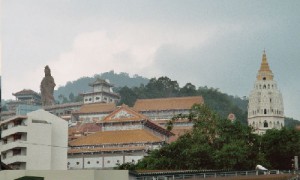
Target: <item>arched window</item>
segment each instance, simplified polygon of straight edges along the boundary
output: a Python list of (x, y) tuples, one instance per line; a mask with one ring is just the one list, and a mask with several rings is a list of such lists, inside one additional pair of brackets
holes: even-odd
[(266, 89), (266, 85), (265, 86), (264, 84), (263, 89)]
[(267, 110), (265, 108), (264, 110), (264, 114), (267, 114)]
[(268, 123), (265, 119), (264, 123), (264, 127), (267, 128), (268, 127)]

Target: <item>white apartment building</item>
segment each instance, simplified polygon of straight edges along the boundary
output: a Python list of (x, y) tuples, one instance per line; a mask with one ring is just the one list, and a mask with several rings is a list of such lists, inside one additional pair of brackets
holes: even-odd
[(25, 170), (67, 170), (67, 155), (68, 123), (64, 120), (44, 110), (40, 109), (29, 113), (25, 116), (15, 116), (3, 121), (0, 123), (1, 131), (1, 142), (0, 149), (2, 162), (8, 165), (14, 169)]

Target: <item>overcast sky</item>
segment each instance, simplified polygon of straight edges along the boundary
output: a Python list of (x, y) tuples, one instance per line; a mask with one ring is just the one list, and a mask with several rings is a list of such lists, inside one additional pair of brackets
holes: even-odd
[(268, 60), (284, 99), (285, 111), (286, 116), (300, 119), (300, 85), (299, 81), (300, 73), (300, 0), (253, 0), (249, 1), (233, 0), (194, 0), (134, 0), (130, 1), (124, 0), (87, 0), (2, 0), (1, 21), (2, 89), (2, 98), (7, 99), (13, 99), (12, 94), (26, 88), (39, 91), (39, 86), (44, 74), (44, 66), (49, 65), (58, 88), (59, 86), (83, 76), (88, 76), (113, 70), (117, 72), (126, 72), (131, 75), (136, 74), (144, 76), (148, 78), (166, 76), (179, 82), (181, 87), (189, 81), (197, 86), (205, 86), (218, 88), (223, 92), (241, 97), (248, 96), (253, 86), (261, 61), (262, 51), (266, 50)]

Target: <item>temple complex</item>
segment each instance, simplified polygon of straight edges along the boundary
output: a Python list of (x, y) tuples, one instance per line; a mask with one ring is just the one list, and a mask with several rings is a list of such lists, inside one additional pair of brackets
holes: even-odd
[(156, 124), (143, 115), (137, 112), (133, 109), (123, 104), (107, 116), (101, 121), (101, 130), (92, 134), (78, 138), (69, 142), (68, 159), (68, 169), (107, 169), (115, 167), (118, 164), (122, 164), (128, 162), (136, 162), (147, 154), (149, 150), (159, 148), (165, 143), (169, 142), (169, 137), (175, 134), (168, 131), (164, 128)]

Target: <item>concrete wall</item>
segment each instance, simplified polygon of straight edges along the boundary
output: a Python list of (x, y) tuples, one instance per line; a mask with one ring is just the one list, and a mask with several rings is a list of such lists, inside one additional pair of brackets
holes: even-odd
[(70, 171), (64, 170), (60, 170), (62, 171), (56, 170), (43, 171), (21, 170), (8, 170), (6, 171), (0, 171), (0, 179), (3, 180), (13, 180), (22, 177), (27, 176), (31, 176), (44, 177), (44, 180), (113, 180), (117, 179), (124, 180), (128, 180), (129, 178), (129, 174), (127, 170), (68, 170)]
[[(50, 167), (44, 170), (66, 170), (67, 168), (67, 156), (68, 128), (68, 122), (46, 111), (42, 110), (38, 110), (27, 114), (33, 120), (44, 120), (48, 122), (51, 127), (50, 132), (46, 133), (48, 134), (41, 132), (38, 132), (34, 135), (43, 137), (43, 139), (50, 139), (49, 146), (44, 145), (43, 148), (47, 148), (46, 147), (50, 150), (49, 154), (44, 152), (41, 156), (41, 158), (46, 158), (47, 155), (49, 157), (49, 161), (43, 161), (45, 162), (43, 163), (48, 162), (50, 163)], [(40, 153), (40, 148), (35, 151), (36, 153)], [(45, 142), (44, 142), (43, 144), (49, 144)]]
[(87, 155), (83, 156), (69, 157), (68, 160), (68, 168), (71, 169), (111, 169), (117, 166), (117, 163), (122, 164), (126, 162), (137, 162), (144, 157), (142, 154), (130, 155), (124, 155), (124, 156), (120, 154), (121, 155), (115, 155), (107, 156), (109, 155), (104, 156), (96, 155)]
[(28, 125), (27, 142), (26, 140), (27, 148), (27, 154), (26, 169), (29, 170), (50, 170), (51, 168), (51, 124), (39, 123), (33, 123), (31, 121)]

